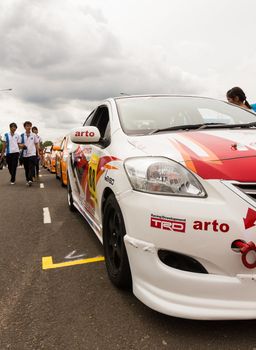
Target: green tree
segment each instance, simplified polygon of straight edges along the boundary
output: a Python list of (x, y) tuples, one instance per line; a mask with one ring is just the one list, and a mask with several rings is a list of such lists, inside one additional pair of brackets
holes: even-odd
[(53, 142), (51, 141), (45, 141), (44, 143), (43, 141), (42, 147), (44, 148), (48, 146), (52, 146), (53, 144)]

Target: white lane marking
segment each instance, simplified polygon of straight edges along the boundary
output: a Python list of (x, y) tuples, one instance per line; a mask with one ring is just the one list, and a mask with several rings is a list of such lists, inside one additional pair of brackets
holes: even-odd
[(42, 183), (40, 183), (40, 188), (44, 188), (44, 184)]
[(51, 222), (51, 218), (50, 214), (49, 209), (48, 207), (44, 208), (43, 209), (43, 216), (44, 224), (52, 223)]
[(82, 257), (86, 255), (87, 254), (74, 255), (76, 252), (76, 250), (73, 251), (67, 255), (66, 254), (65, 259), (77, 259)]

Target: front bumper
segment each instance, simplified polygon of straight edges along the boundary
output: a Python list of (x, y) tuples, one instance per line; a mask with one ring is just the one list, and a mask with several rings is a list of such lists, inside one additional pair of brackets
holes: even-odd
[[(219, 181), (213, 181), (207, 189), (208, 197), (203, 199), (165, 196), (159, 196), (131, 191), (119, 195), (118, 199), (124, 218), (126, 229), (125, 243), (132, 273), (134, 294), (144, 303), (153, 309), (168, 315), (193, 319), (223, 320), (230, 319), (256, 319), (256, 269), (246, 269), (241, 260), (241, 254), (234, 252), (231, 248), (232, 242), (239, 239), (256, 242), (256, 227), (245, 229), (243, 219), (251, 206)], [(208, 274), (189, 272), (168, 266), (159, 259), (157, 252), (162, 249), (183, 254), (195, 259), (207, 270)], [(150, 224), (152, 214), (180, 220), (186, 225), (185, 231), (166, 230), (154, 227)], [(218, 227), (211, 224), (204, 226), (208, 229), (198, 229), (198, 222), (207, 223), (212, 223), (218, 221)], [(229, 231), (219, 230), (228, 226)], [(221, 226), (224, 222), (226, 226)]]
[(233, 277), (218, 275), (193, 273), (174, 269), (163, 264), (159, 259), (157, 253), (157, 248), (151, 243), (134, 239), (126, 235), (125, 238), (125, 243), (131, 267), (133, 282), (133, 291), (136, 297), (149, 307), (164, 314), (190, 319), (211, 320), (252, 319), (256, 318), (256, 274), (239, 274)]

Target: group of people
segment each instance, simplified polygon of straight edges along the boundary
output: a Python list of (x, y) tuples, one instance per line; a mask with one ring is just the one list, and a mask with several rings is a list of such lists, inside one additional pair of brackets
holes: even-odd
[(38, 128), (35, 126), (32, 127), (32, 123), (29, 121), (25, 121), (23, 125), (25, 130), (25, 132), (20, 135), (16, 132), (17, 128), (17, 124), (13, 122), (9, 125), (10, 131), (5, 133), (2, 138), (3, 145), (2, 150), (0, 156), (0, 160), (6, 155), (6, 160), (11, 178), (9, 183), (14, 186), (16, 179), (16, 173), (19, 160), (24, 166), (26, 182), (27, 186), (32, 186), (33, 180), (39, 176), (39, 166), (40, 148), (41, 140), (38, 134)]

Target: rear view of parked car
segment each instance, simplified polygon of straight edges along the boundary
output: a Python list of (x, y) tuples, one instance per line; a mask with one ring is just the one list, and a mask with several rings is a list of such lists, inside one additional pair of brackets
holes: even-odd
[(51, 146), (48, 146), (44, 148), (42, 152), (41, 163), (41, 164), (44, 168), (48, 169), (48, 165), (50, 162)]
[(56, 153), (56, 178), (60, 179), (62, 187), (67, 185), (67, 176), (68, 154), (72, 147), (72, 143), (69, 135), (66, 135), (61, 142), (60, 146), (54, 146), (53, 149)]

